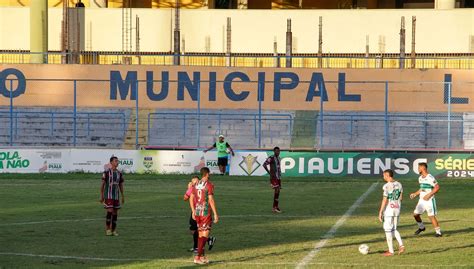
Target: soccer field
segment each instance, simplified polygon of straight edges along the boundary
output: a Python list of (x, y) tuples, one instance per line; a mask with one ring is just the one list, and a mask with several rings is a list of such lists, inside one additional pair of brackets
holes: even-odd
[[(405, 191), (399, 229), (407, 250), (402, 256), (384, 257), (380, 254), (387, 248), (382, 226), (377, 219), (383, 184), (382, 179), (360, 179), (284, 178), (280, 202), (283, 213), (276, 215), (271, 212), (273, 194), (266, 177), (227, 177), (213, 176), (217, 209), (220, 216), (220, 221), (211, 232), (218, 238), (214, 249), (206, 252), (213, 268), (294, 268), (299, 264), (311, 268), (327, 268), (448, 267), (474, 267), (474, 230), (473, 226), (474, 204), (472, 197), (474, 181), (467, 179), (439, 179), (441, 189), (437, 197), (440, 224), (445, 236), (436, 239), (426, 216), (422, 216), (428, 229), (420, 237), (412, 234), (418, 228), (411, 215), (417, 201), (408, 199), (409, 193), (417, 190), (417, 179), (401, 180)], [(99, 202), (100, 174), (47, 174), (25, 175), (0, 174), (0, 268), (82, 268), (86, 267), (129, 268), (187, 267), (194, 266), (191, 252), (186, 251), (192, 246), (192, 238), (188, 232), (189, 204), (181, 200), (190, 176), (162, 175), (126, 175), (125, 188), (126, 202), (119, 214), (118, 237), (106, 237), (104, 231), (104, 210)], [(369, 244), (371, 251), (369, 255), (359, 255), (358, 246), (363, 243)]]

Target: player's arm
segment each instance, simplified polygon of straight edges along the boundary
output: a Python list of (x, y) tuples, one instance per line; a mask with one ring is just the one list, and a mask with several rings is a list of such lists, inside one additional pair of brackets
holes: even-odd
[(382, 200), (379, 212), (379, 216), (378, 217), (380, 222), (383, 222), (382, 218), (383, 216), (383, 212), (387, 204), (388, 200), (386, 196), (384, 196)]
[(106, 177), (106, 173), (103, 173), (102, 176), (102, 182), (100, 190), (100, 203), (103, 203), (105, 201), (104, 198), (105, 182)]
[(424, 196), (423, 199), (427, 201), (428, 200), (438, 192), (440, 188), (439, 185), (440, 184), (436, 184), (431, 192)]
[(119, 188), (121, 195), (121, 203), (124, 204), (125, 202), (124, 191), (123, 182), (120, 182), (119, 184)]
[(204, 149), (204, 153), (205, 153), (210, 150), (215, 148), (216, 147), (216, 143), (214, 143), (214, 144), (205, 150)]
[(103, 203), (104, 201), (104, 193), (105, 185), (105, 181), (102, 181), (101, 187), (100, 190), (100, 203)]
[(189, 201), (190, 207), (192, 211), (192, 217), (195, 221), (195, 210), (194, 199), (194, 195), (192, 192), (191, 195), (189, 197)]
[(270, 171), (268, 167), (270, 163), (269, 159), (268, 159), (264, 162), (263, 167), (266, 171), (269, 175), (270, 173)]
[(213, 212), (213, 219), (214, 223), (217, 223), (219, 220), (218, 213), (217, 215), (217, 210), (215, 205), (215, 201), (214, 200), (213, 195), (209, 195), (209, 203)]
[(188, 201), (192, 193), (192, 182), (189, 182), (188, 185), (188, 189), (184, 195), (183, 198), (184, 201)]
[(419, 189), (415, 192), (410, 194), (410, 199), (414, 199), (415, 198), (420, 194), (421, 190), (422, 189)]
[(227, 147), (228, 148), (229, 148), (232, 155), (233, 156), (235, 156), (233, 148), (229, 145), (231, 144), (226, 143)]

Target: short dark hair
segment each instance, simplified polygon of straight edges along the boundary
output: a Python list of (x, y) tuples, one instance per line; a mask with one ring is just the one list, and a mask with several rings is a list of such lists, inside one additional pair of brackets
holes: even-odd
[(200, 170), (201, 176), (203, 176), (209, 174), (210, 174), (210, 169), (207, 167), (202, 167)]
[(199, 178), (199, 176), (195, 175), (194, 176), (193, 175), (191, 179), (197, 178), (198, 180)]
[(111, 162), (116, 159), (118, 160), (118, 157), (117, 156), (113, 156), (113, 154), (110, 158), (110, 162)]
[(394, 176), (394, 171), (391, 169), (387, 169), (382, 173), (388, 173), (389, 176), (392, 177)]
[(423, 167), (428, 168), (428, 164), (425, 162), (421, 162), (417, 165), (421, 166), (425, 166)]
[(276, 149), (280, 150), (281, 149), (277, 146), (275, 147), (274, 147), (273, 151), (278, 150)]

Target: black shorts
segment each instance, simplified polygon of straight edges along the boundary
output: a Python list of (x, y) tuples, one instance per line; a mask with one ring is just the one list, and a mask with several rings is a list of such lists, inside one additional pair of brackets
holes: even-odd
[(197, 223), (192, 217), (192, 212), (189, 220), (189, 225), (190, 225), (189, 229), (192, 231), (196, 231), (198, 230)]
[(227, 166), (228, 164), (228, 157), (219, 157), (218, 160), (218, 165), (221, 166)]

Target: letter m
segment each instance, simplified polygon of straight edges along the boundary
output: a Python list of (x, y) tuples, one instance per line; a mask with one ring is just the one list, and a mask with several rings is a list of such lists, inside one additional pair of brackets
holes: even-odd
[(117, 92), (119, 92), (120, 98), (122, 100), (126, 100), (128, 95), (129, 91), (131, 91), (131, 100), (136, 100), (138, 84), (137, 81), (137, 71), (128, 71), (124, 81), (122, 77), (120, 71), (110, 71), (110, 100), (117, 100)]

